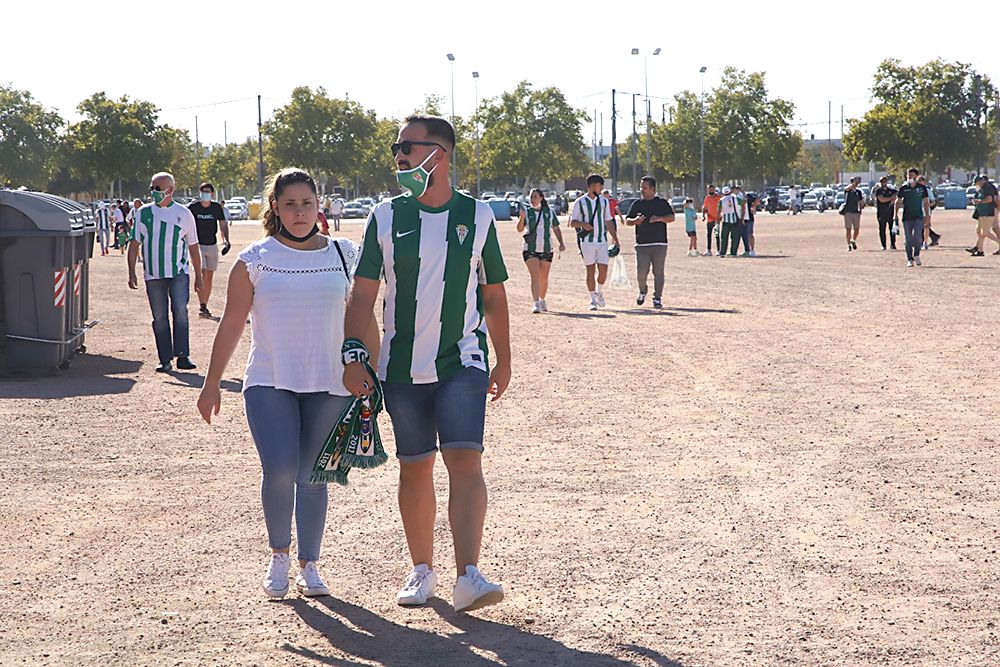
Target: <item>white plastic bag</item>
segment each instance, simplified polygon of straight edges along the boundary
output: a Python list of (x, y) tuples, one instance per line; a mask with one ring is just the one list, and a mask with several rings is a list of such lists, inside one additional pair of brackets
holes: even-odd
[(627, 275), (627, 268), (623, 256), (620, 254), (611, 259), (611, 263), (609, 269), (609, 287), (616, 289), (623, 289), (627, 290), (631, 289), (631, 284)]

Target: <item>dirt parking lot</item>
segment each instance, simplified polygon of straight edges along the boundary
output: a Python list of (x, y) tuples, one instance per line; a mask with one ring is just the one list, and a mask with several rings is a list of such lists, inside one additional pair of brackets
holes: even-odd
[[(9, 535), (0, 546), (0, 665), (642, 665), (996, 665), (1000, 660), (998, 433), (998, 257), (971, 258), (963, 249), (975, 236), (968, 212), (944, 212), (934, 219), (943, 244), (924, 253), (924, 267), (907, 269), (903, 252), (881, 253), (872, 210), (864, 214), (859, 252), (847, 252), (837, 214), (760, 215), (756, 259), (687, 258), (683, 224), (672, 225), (664, 311), (635, 307), (633, 291), (608, 291), (608, 309), (590, 314), (578, 256), (569, 251), (554, 263), (548, 315), (531, 315), (527, 276), (513, 224), (499, 223), (510, 279), (515, 378), (507, 395), (488, 410), (485, 466), (491, 498), (483, 556), (484, 571), (507, 586), (505, 603), (468, 616), (451, 612), (452, 554), (446, 519), (446, 478), (440, 469), (437, 562), (441, 600), (419, 610), (396, 607), (393, 596), (409, 566), (395, 500), (396, 460), (375, 471), (353, 473), (350, 488), (333, 487), (321, 565), (334, 596), (268, 602), (259, 587), (268, 553), (259, 501), (259, 469), (239, 394), (249, 332), (225, 376), (222, 414), (211, 427), (194, 410), (217, 322), (192, 317), (192, 356), (198, 371), (159, 376), (145, 293), (128, 291), (124, 256), (96, 257), (91, 262), (91, 317), (103, 321), (87, 338), (88, 352), (57, 378), (0, 381), (0, 513)], [(220, 315), (234, 251), (224, 258), (212, 307)], [(260, 235), (258, 226), (235, 227), (236, 250)], [(625, 231), (626, 261), (634, 272), (631, 231)], [(348, 223), (345, 236), (359, 240), (361, 225)], [(395, 450), (390, 426), (383, 420), (387, 451)]]

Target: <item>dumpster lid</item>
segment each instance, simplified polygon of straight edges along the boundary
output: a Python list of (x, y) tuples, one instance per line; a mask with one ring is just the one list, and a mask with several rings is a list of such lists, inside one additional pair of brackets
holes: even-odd
[(83, 229), (89, 217), (89, 213), (80, 205), (70, 200), (44, 193), (22, 191), (0, 190), (0, 235), (5, 236), (36, 232), (51, 233), (72, 233)]

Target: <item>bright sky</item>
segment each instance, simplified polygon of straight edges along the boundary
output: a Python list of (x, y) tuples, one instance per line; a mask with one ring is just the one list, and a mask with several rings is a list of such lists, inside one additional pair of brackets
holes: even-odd
[[(700, 88), (699, 68), (706, 65), (705, 86), (712, 89), (727, 64), (765, 72), (770, 93), (794, 101), (804, 137), (827, 138), (828, 101), (833, 103), (833, 137), (840, 136), (840, 106), (847, 118), (862, 115), (869, 106), (869, 88), (876, 65), (888, 56), (916, 65), (936, 57), (971, 63), (978, 70), (1000, 81), (1000, 49), (968, 25), (969, 10), (923, 1), (879, 7), (849, 3), (834, 11), (824, 1), (677, 3), (650, 1), (632, 3), (507, 1), (502, 3), (441, 1), (320, 2), (178, 1), (154, 4), (108, 0), (4, 2), (0, 43), (0, 82), (31, 91), (37, 100), (75, 121), (77, 103), (100, 89), (117, 98), (124, 94), (156, 103), (163, 121), (194, 133), (196, 115), (201, 142), (208, 144), (240, 140), (256, 135), (256, 95), (262, 95), (265, 121), (298, 85), (324, 86), (331, 95), (346, 95), (383, 116), (400, 117), (420, 105), (427, 93), (444, 96), (446, 111), (451, 102), (452, 67), (445, 54), (454, 53), (455, 113), (467, 116), (475, 106), (474, 70), (480, 72), (479, 97), (497, 96), (525, 78), (536, 86), (559, 85), (574, 106), (603, 115), (604, 144), (610, 142), (611, 89), (644, 93), (643, 64), (647, 64), (652, 113), (657, 119), (676, 91)], [(619, 138), (626, 136), (631, 126), (631, 98), (619, 96)], [(589, 143), (594, 128), (587, 126), (583, 133)], [(649, 57), (630, 55), (634, 46)]]

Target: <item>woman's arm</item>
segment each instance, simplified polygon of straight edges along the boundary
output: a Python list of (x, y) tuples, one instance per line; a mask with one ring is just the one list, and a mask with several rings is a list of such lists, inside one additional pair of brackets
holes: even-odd
[(517, 229), (518, 233), (523, 233), (526, 223), (526, 215), (523, 209), (519, 211), (519, 216), (517, 224)]
[(561, 252), (565, 250), (565, 245), (561, 231), (561, 227), (557, 226), (553, 226), (553, 231), (559, 243), (559, 248)]
[(253, 302), (253, 288), (243, 261), (237, 261), (230, 273), (228, 284), (226, 306), (214, 340), (210, 363), (197, 403), (199, 411), (206, 422), (211, 423), (211, 415), (219, 413), (221, 401), (220, 384), (222, 376), (245, 329), (247, 318)]

